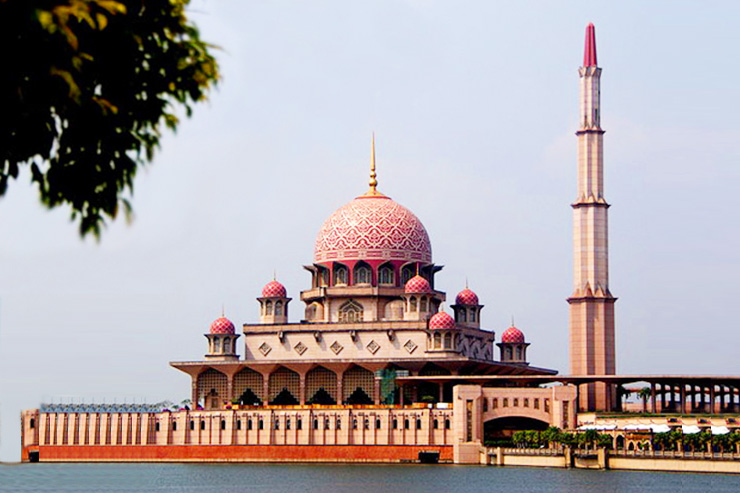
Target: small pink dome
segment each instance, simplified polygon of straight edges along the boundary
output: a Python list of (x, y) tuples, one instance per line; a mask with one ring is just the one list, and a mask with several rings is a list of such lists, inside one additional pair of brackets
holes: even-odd
[(438, 312), (430, 318), (429, 323), (429, 329), (452, 329), (456, 328), (456, 324), (454, 318), (445, 312)]
[(266, 284), (262, 290), (262, 297), (266, 298), (275, 297), (283, 298), (287, 297), (287, 293), (286, 289), (279, 281), (273, 280)]
[(477, 294), (471, 290), (467, 288), (458, 293), (456, 297), (456, 305), (479, 305), (479, 300)]
[(220, 317), (213, 322), (210, 327), (210, 334), (235, 334), (235, 327), (233, 323), (228, 319), (224, 317)]
[(405, 285), (405, 293), (431, 293), (432, 289), (430, 283), (426, 279), (418, 274), (410, 279)]
[(501, 338), (502, 343), (525, 343), (525, 338), (523, 333), (516, 327), (513, 326), (504, 331)]

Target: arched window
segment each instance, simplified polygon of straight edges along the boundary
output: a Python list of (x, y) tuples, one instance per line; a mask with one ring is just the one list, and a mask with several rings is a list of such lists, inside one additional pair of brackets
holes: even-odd
[(507, 359), (511, 360), (512, 358), (512, 348), (510, 347), (506, 347), (506, 355)]
[(427, 297), (421, 297), (420, 304), (420, 311), (422, 312), (426, 312), (427, 310), (428, 302)]
[(471, 322), (475, 322), (476, 320), (476, 310), (475, 308), (471, 308), (470, 311), (470, 317), (469, 317)]
[(441, 334), (437, 332), (437, 333), (434, 334), (434, 348), (440, 348), (441, 346)]
[(414, 267), (409, 265), (402, 267), (401, 280), (402, 280), (402, 284), (405, 285), (415, 274)]
[(446, 333), (444, 336), (444, 348), (446, 348), (447, 349), (452, 347), (452, 334), (450, 333)]
[(229, 354), (227, 353), (231, 353), (231, 345), (230, 340), (225, 338), (223, 342), (223, 352)]
[(268, 300), (268, 301), (265, 302), (265, 315), (272, 315), (272, 302)]
[(319, 285), (320, 287), (324, 287), (329, 285), (329, 271), (326, 269), (323, 269), (319, 270)]
[(522, 348), (519, 346), (517, 346), (516, 349), (516, 356), (518, 360), (521, 360), (522, 358)]
[(394, 272), (392, 266), (388, 265), (383, 265), (379, 270), (379, 284), (392, 285), (394, 284)]
[(460, 320), (457, 321), (460, 322), (465, 323), (467, 320), (467, 316), (466, 311), (464, 308), (458, 311), (460, 319)]
[(275, 315), (278, 316), (282, 315), (283, 313), (283, 305), (282, 301), (276, 301), (275, 306)]
[(214, 338), (215, 348), (214, 352), (218, 352), (217, 353), (221, 351), (221, 342), (219, 338)]
[(347, 276), (348, 272), (346, 267), (342, 265), (338, 265), (335, 269), (334, 275), (335, 279), (334, 285), (347, 285)]
[(310, 321), (323, 319), (323, 307), (319, 302), (314, 302), (306, 308), (306, 319)]
[(356, 322), (363, 321), (363, 307), (358, 303), (352, 300), (340, 305), (339, 312), (339, 322)]
[(358, 264), (354, 271), (354, 275), (353, 284), (371, 284), (371, 271), (370, 267), (365, 264)]
[(416, 297), (411, 297), (410, 302), (410, 311), (412, 312), (416, 312), (417, 310), (417, 301)]

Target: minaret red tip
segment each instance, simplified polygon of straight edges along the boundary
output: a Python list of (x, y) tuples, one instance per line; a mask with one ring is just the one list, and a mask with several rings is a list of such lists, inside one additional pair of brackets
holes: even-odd
[(589, 23), (586, 29), (585, 41), (584, 60), (583, 65), (584, 67), (597, 66), (596, 42), (595, 39), (595, 29), (593, 23)]

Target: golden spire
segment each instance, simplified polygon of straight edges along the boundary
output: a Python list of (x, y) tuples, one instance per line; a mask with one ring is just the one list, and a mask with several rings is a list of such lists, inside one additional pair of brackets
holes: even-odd
[(371, 149), (370, 172), (369, 189), (364, 196), (383, 196), (383, 194), (377, 191), (377, 186), (378, 182), (376, 178), (377, 177), (376, 172), (375, 145), (375, 136), (373, 131), (372, 138)]

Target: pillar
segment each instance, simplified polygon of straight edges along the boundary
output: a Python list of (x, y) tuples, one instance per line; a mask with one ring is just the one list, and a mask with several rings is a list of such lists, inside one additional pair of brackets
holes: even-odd
[(716, 399), (715, 386), (716, 385), (712, 384), (709, 389), (709, 398), (710, 402), (709, 411), (710, 414), (714, 414), (715, 410), (715, 401)]
[(229, 372), (227, 375), (227, 399), (229, 403), (233, 402), (234, 398), (233, 391), (233, 382), (234, 376), (233, 372)]
[(305, 405), (306, 401), (306, 373), (302, 371), (299, 375), (299, 405)]
[(686, 387), (684, 383), (682, 383), (679, 388), (680, 406), (680, 411), (683, 415), (687, 413), (687, 404)]
[(656, 384), (654, 383), (650, 383), (651, 393), (651, 411), (653, 414), (657, 413), (656, 404)]
[(198, 385), (197, 383), (198, 375), (193, 375), (192, 377), (191, 390), (191, 394), (192, 408), (196, 410), (198, 403)]

